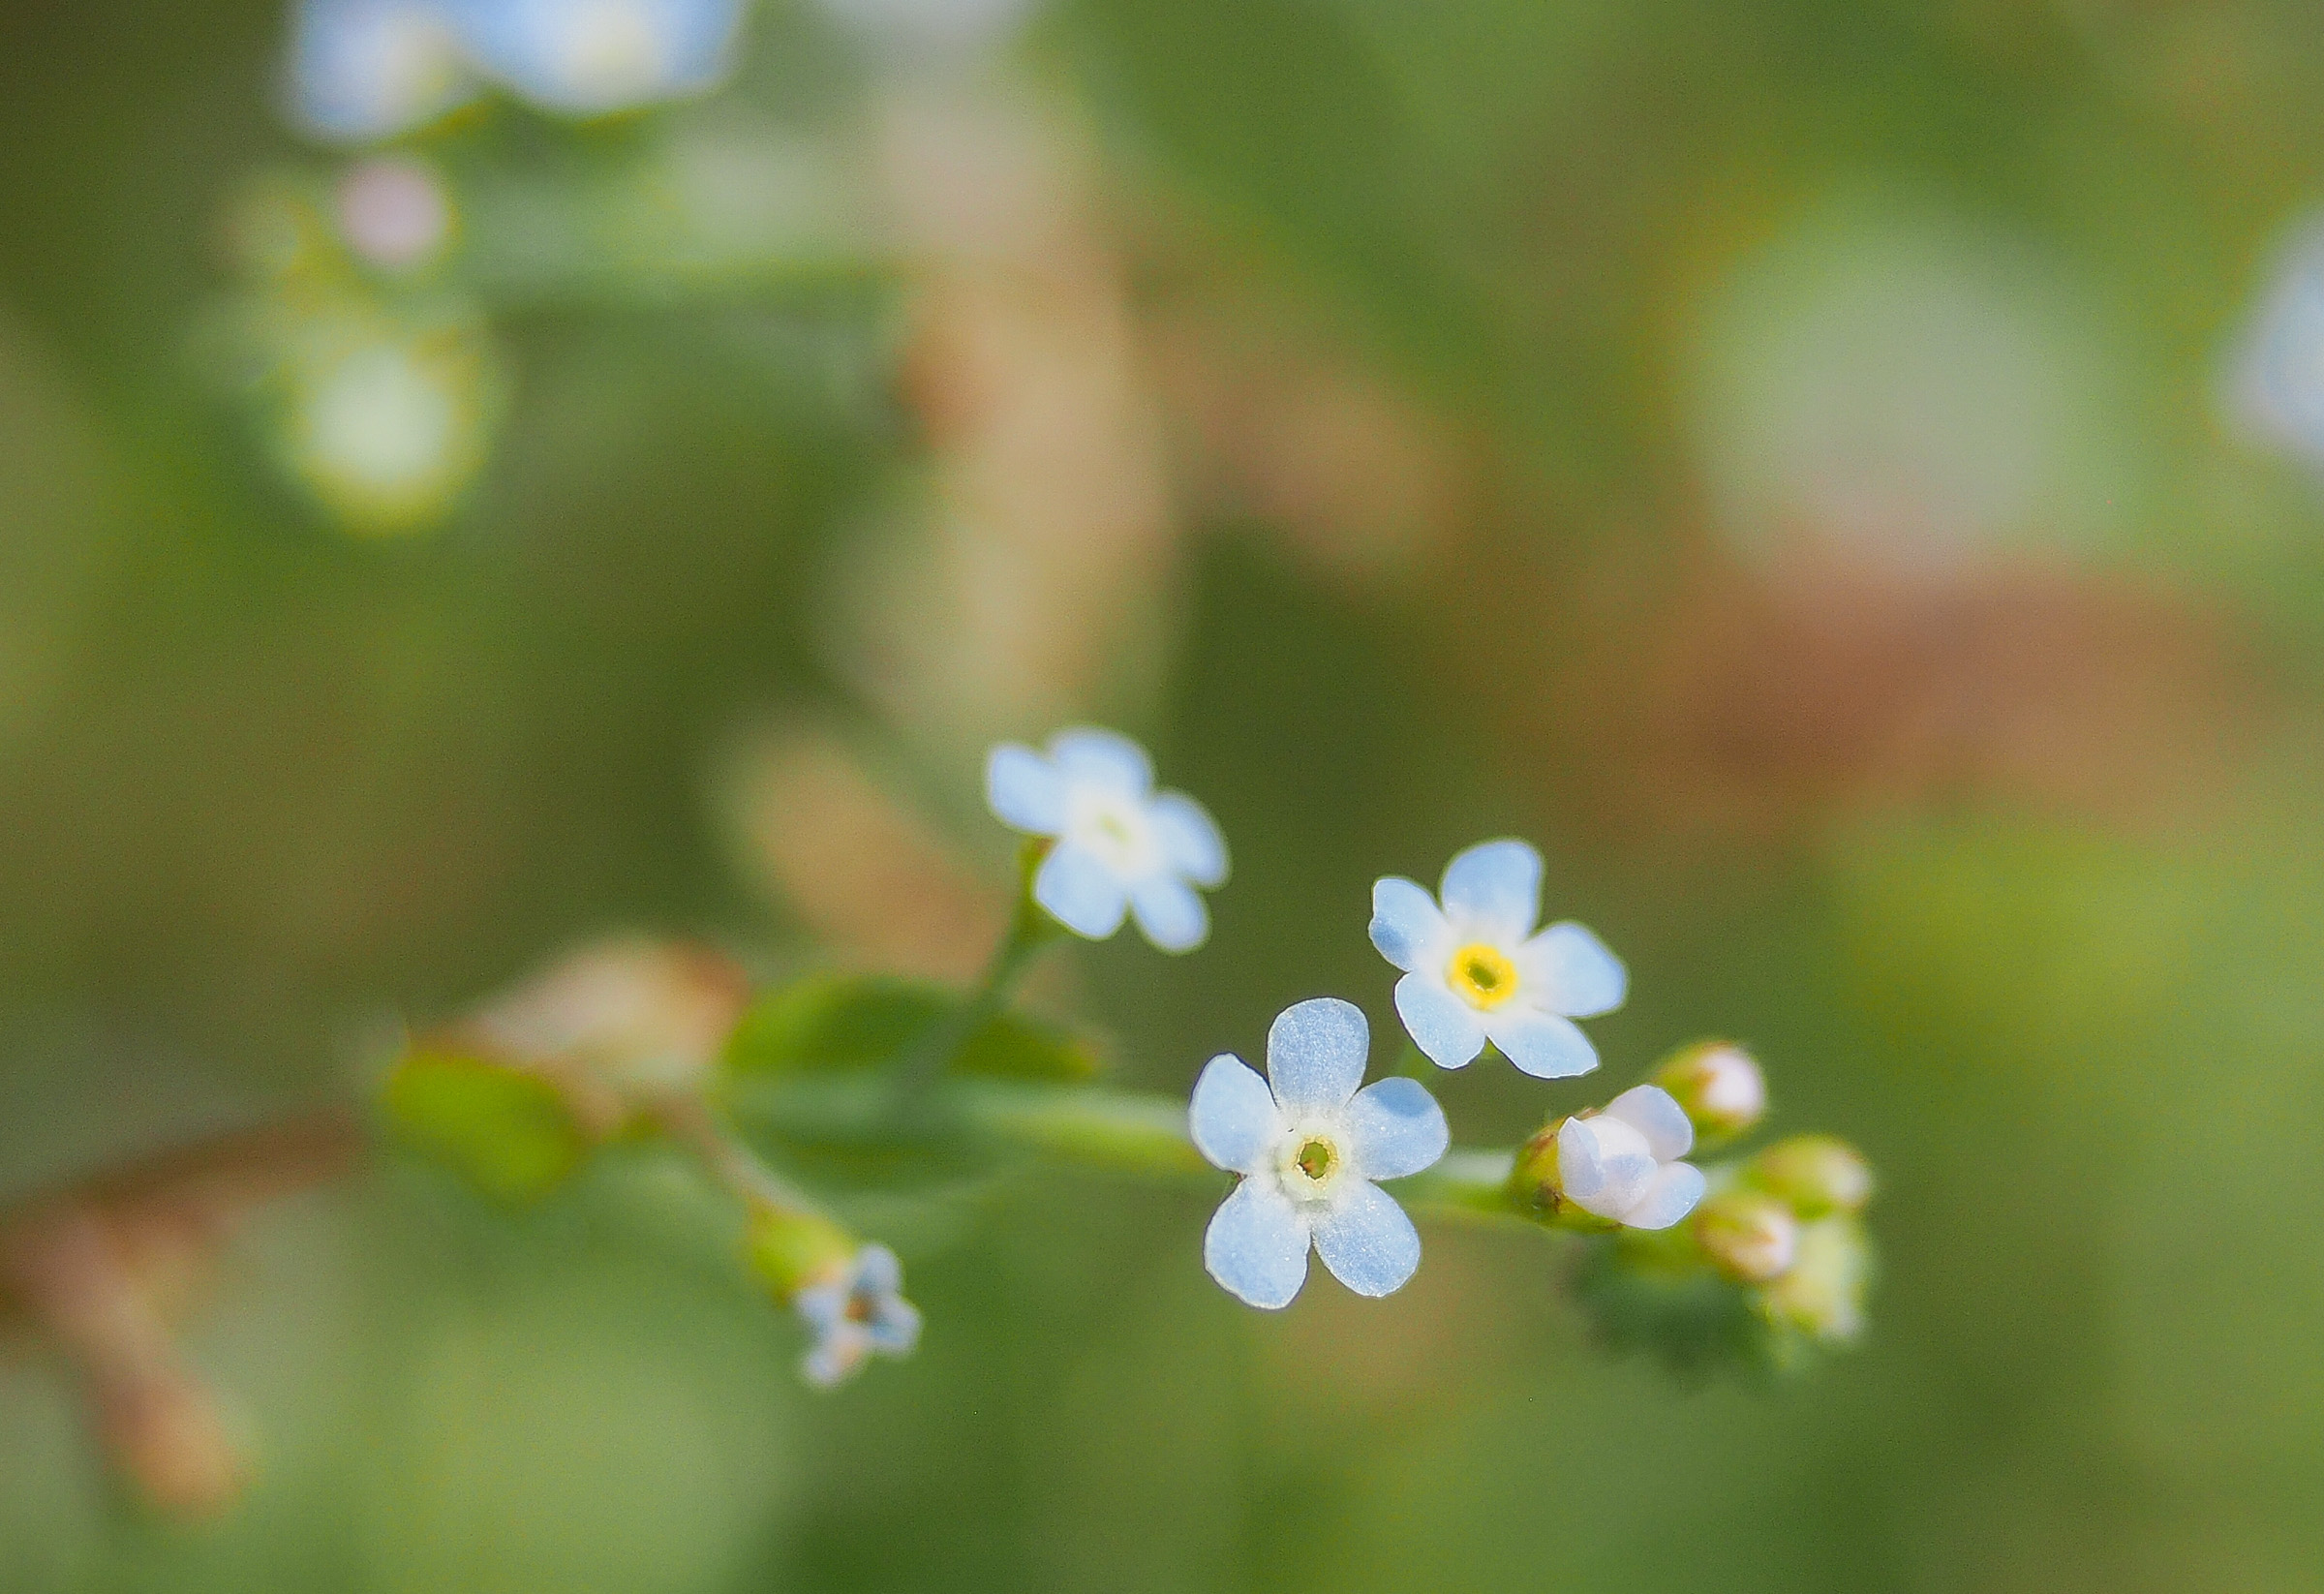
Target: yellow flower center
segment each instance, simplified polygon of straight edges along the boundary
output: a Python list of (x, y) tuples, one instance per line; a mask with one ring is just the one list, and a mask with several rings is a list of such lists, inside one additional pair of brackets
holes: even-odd
[(1508, 1000), (1516, 993), (1518, 978), (1514, 966), (1505, 954), (1487, 943), (1471, 943), (1454, 953), (1445, 974), (1452, 990), (1478, 1010), (1492, 1010)]

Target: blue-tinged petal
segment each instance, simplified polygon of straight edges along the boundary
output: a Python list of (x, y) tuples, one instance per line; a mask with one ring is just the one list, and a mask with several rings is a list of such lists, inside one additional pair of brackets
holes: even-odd
[(1437, 1163), (1449, 1146), (1449, 1126), (1440, 1105), (1417, 1080), (1392, 1076), (1366, 1087), (1356, 1095), (1350, 1109), (1351, 1149), (1357, 1174), (1367, 1180), (1395, 1179), (1418, 1173)]
[(1621, 962), (1587, 928), (1570, 921), (1550, 926), (1524, 943), (1515, 956), (1526, 1000), (1550, 1012), (1575, 1018), (1598, 1016), (1620, 1007), (1627, 996), (1627, 972)]
[(442, 7), (424, 0), (310, 0), (297, 8), (292, 23), (289, 68), (290, 108), (310, 133), (334, 140), (362, 141), (386, 138), (428, 121), (474, 94), (475, 86), (462, 60), (458, 39)]
[(1210, 1275), (1231, 1294), (1251, 1305), (1273, 1310), (1285, 1306), (1297, 1296), (1306, 1277), (1309, 1236), (1307, 1225), (1291, 1200), (1265, 1179), (1244, 1180), (1214, 1213), (1205, 1237), (1205, 1265)]
[(1558, 1175), (1562, 1193), (1590, 1212), (1617, 1221), (1643, 1197), (1659, 1170), (1638, 1133), (1624, 1124), (1600, 1119), (1572, 1118), (1561, 1126), (1558, 1138)]
[(1211, 1058), (1199, 1078), (1189, 1105), (1189, 1135), (1198, 1150), (1214, 1165), (1237, 1173), (1253, 1174), (1264, 1165), (1284, 1129), (1271, 1090), (1260, 1075), (1230, 1054)]
[(1659, 1161), (1669, 1162), (1686, 1155), (1694, 1146), (1694, 1126), (1684, 1111), (1669, 1093), (1657, 1086), (1641, 1085), (1618, 1094), (1605, 1109), (1604, 1116), (1629, 1124), (1641, 1134), (1649, 1150)]
[(1054, 734), (1049, 744), (1050, 754), (1069, 783), (1087, 783), (1114, 792), (1143, 798), (1151, 791), (1154, 771), (1144, 748), (1116, 732), (1094, 727), (1072, 727)]
[(1516, 840), (1499, 840), (1473, 846), (1456, 855), (1446, 868), (1441, 890), (1443, 908), (1460, 935), (1476, 932), (1512, 944), (1522, 940), (1532, 930), (1538, 918), (1542, 872), (1542, 857), (1532, 845)]
[(1231, 869), (1225, 841), (1212, 817), (1197, 801), (1181, 792), (1166, 791), (1155, 797), (1147, 811), (1167, 860), (1179, 874), (1204, 889), (1214, 889), (1226, 882)]
[(1157, 874), (1139, 881), (1130, 894), (1132, 908), (1140, 928), (1151, 944), (1165, 952), (1177, 954), (1189, 952), (1201, 946), (1208, 937), (1209, 923), (1208, 908), (1198, 891), (1173, 874)]
[(1268, 1036), (1268, 1071), (1274, 1094), (1288, 1117), (1343, 1108), (1361, 1083), (1369, 1049), (1368, 1025), (1360, 1008), (1339, 998), (1322, 997), (1301, 1001), (1281, 1012), (1271, 1026)]
[(1638, 1201), (1622, 1215), (1621, 1221), (1630, 1227), (1645, 1230), (1667, 1229), (1686, 1217), (1701, 1199), (1707, 1186), (1704, 1175), (1690, 1163), (1674, 1162), (1663, 1165)]
[(566, 114), (592, 115), (703, 92), (717, 85), (730, 70), (743, 11), (742, 0), (467, 0), (456, 9), (469, 48), (481, 67), (520, 96), (546, 109)]
[(1598, 1067), (1599, 1058), (1591, 1042), (1576, 1026), (1563, 1017), (1514, 1004), (1481, 1015), (1484, 1032), (1520, 1071), (1537, 1078), (1557, 1079), (1584, 1074)]
[(1055, 836), (1064, 829), (1066, 811), (1063, 782), (1054, 765), (1037, 751), (1019, 744), (1006, 743), (994, 746), (988, 755), (986, 771), (986, 796), (989, 809), (1005, 824), (1020, 831), (1038, 836)]
[(1394, 999), (1398, 1014), (1415, 1045), (1441, 1068), (1460, 1068), (1474, 1059), (1483, 1048), (1487, 1036), (1480, 1014), (1447, 991), (1438, 975), (1424, 970), (1406, 974), (1395, 987)]
[(1391, 876), (1376, 880), (1373, 893), (1373, 917), (1368, 931), (1374, 946), (1396, 967), (1410, 972), (1425, 962), (1441, 964), (1450, 947), (1450, 927), (1433, 898), (1421, 886), (1407, 878)]
[(902, 1273), (900, 1262), (893, 1251), (884, 1245), (874, 1243), (861, 1246), (855, 1259), (854, 1283), (857, 1289), (878, 1295), (892, 1296), (902, 1288)]
[(1032, 894), (1036, 903), (1074, 933), (1092, 939), (1106, 939), (1118, 930), (1128, 909), (1128, 891), (1118, 876), (1105, 862), (1079, 845), (1067, 841), (1053, 847), (1035, 874)]
[(1419, 1267), (1421, 1240), (1409, 1216), (1391, 1197), (1367, 1180), (1349, 1183), (1315, 1223), (1313, 1234), (1316, 1249), (1332, 1274), (1354, 1293), (1369, 1297), (1385, 1296), (1403, 1285)]

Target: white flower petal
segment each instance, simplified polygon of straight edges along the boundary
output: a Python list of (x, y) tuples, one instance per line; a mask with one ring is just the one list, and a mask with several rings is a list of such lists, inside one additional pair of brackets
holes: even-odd
[(593, 114), (703, 91), (717, 83), (730, 69), (743, 8), (738, 0), (494, 0), (449, 8), (462, 25), (470, 49), (480, 65), (521, 96), (550, 110), (572, 114)]
[(1128, 909), (1128, 892), (1118, 875), (1096, 855), (1069, 841), (1054, 846), (1036, 873), (1032, 892), (1035, 902), (1069, 929), (1089, 939), (1106, 939), (1118, 930)]
[(1421, 1240), (1410, 1218), (1391, 1197), (1367, 1180), (1351, 1182), (1314, 1224), (1314, 1245), (1331, 1273), (1359, 1296), (1379, 1297), (1393, 1292), (1410, 1278), (1421, 1259)]
[(1096, 727), (1071, 727), (1055, 734), (1048, 745), (1051, 756), (1067, 782), (1088, 784), (1124, 795), (1143, 798), (1151, 791), (1153, 776), (1151, 762), (1144, 749), (1120, 734)]
[(1141, 931), (1155, 947), (1169, 953), (1187, 953), (1201, 946), (1208, 937), (1209, 927), (1208, 909), (1194, 888), (1173, 874), (1157, 874), (1139, 881), (1131, 893), (1131, 905)]
[(854, 1284), (857, 1289), (879, 1295), (892, 1296), (902, 1288), (901, 1265), (894, 1252), (885, 1245), (873, 1243), (859, 1247), (854, 1266)]
[(1441, 962), (1449, 949), (1451, 929), (1433, 898), (1418, 883), (1402, 877), (1390, 876), (1376, 880), (1373, 893), (1374, 911), (1368, 932), (1375, 947), (1396, 967), (1410, 972), (1425, 962)]
[(1487, 1035), (1479, 1014), (1445, 989), (1440, 977), (1418, 971), (1406, 974), (1395, 987), (1394, 999), (1398, 1014), (1415, 1045), (1441, 1068), (1460, 1068), (1473, 1060), (1483, 1049)]
[(1248, 1175), (1260, 1171), (1284, 1127), (1271, 1091), (1260, 1075), (1231, 1054), (1212, 1058), (1199, 1078), (1189, 1105), (1189, 1132), (1196, 1149), (1215, 1166)]
[(1287, 1116), (1342, 1109), (1361, 1085), (1369, 1051), (1368, 1025), (1360, 1008), (1339, 998), (1322, 997), (1301, 1001), (1281, 1012), (1271, 1026), (1268, 1036), (1268, 1071), (1274, 1094)]
[(1553, 1079), (1572, 1077), (1589, 1072), (1598, 1066), (1598, 1056), (1588, 1038), (1568, 1019), (1514, 1003), (1480, 1016), (1484, 1032), (1520, 1071), (1537, 1078)]
[(1563, 1194), (1590, 1212), (1617, 1221), (1644, 1196), (1659, 1168), (1636, 1130), (1613, 1120), (1575, 1118), (1567, 1119), (1558, 1136), (1558, 1174)]
[(820, 1388), (832, 1388), (845, 1381), (861, 1369), (872, 1349), (871, 1336), (861, 1325), (845, 1321), (820, 1336), (803, 1360), (802, 1370), (808, 1381)]
[(880, 1303), (865, 1333), (872, 1348), (892, 1356), (907, 1356), (915, 1350), (922, 1331), (922, 1316), (916, 1307), (902, 1299), (891, 1297)]
[(1605, 1117), (1623, 1121), (1638, 1131), (1650, 1151), (1659, 1161), (1669, 1162), (1686, 1155), (1694, 1146), (1694, 1127), (1684, 1111), (1669, 1093), (1657, 1086), (1641, 1085), (1618, 1094), (1605, 1109)]
[(1040, 836), (1057, 836), (1064, 827), (1066, 810), (1063, 782), (1055, 766), (1038, 752), (1021, 744), (998, 744), (987, 754), (986, 794), (989, 809), (1005, 824), (1020, 831)]
[(1349, 1114), (1351, 1148), (1357, 1175), (1367, 1180), (1395, 1179), (1429, 1168), (1443, 1156), (1449, 1145), (1449, 1128), (1441, 1106), (1417, 1080), (1393, 1076), (1368, 1086), (1355, 1095)]
[(1512, 944), (1524, 940), (1538, 919), (1543, 859), (1535, 848), (1522, 841), (1501, 840), (1475, 845), (1456, 855), (1448, 866), (1443, 878), (1441, 896), (1445, 913), (1462, 931), (1479, 930)]
[(1584, 926), (1569, 921), (1550, 926), (1523, 944), (1515, 959), (1528, 995), (1540, 1007), (1570, 1017), (1593, 1017), (1620, 1008), (1627, 996), (1627, 971), (1619, 960)]
[(1250, 1305), (1273, 1310), (1286, 1305), (1298, 1295), (1307, 1273), (1308, 1227), (1290, 1199), (1265, 1180), (1243, 1180), (1216, 1211), (1205, 1236), (1205, 1266), (1213, 1278), (1230, 1293)]
[(1225, 883), (1231, 871), (1226, 843), (1212, 816), (1194, 799), (1180, 792), (1165, 791), (1154, 798), (1147, 811), (1166, 858), (1177, 873), (1204, 889), (1214, 889)]
[(1686, 1217), (1702, 1198), (1707, 1184), (1703, 1174), (1690, 1163), (1673, 1162), (1663, 1165), (1637, 1201), (1619, 1219), (1628, 1226), (1644, 1230), (1667, 1229)]

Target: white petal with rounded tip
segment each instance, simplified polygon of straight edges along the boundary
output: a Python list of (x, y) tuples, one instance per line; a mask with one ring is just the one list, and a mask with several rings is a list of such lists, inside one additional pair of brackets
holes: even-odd
[(1644, 1230), (1667, 1229), (1687, 1216), (1701, 1199), (1707, 1186), (1704, 1175), (1690, 1163), (1674, 1162), (1663, 1165), (1638, 1200), (1619, 1219), (1628, 1226)]
[(1205, 1235), (1205, 1267), (1222, 1287), (1250, 1305), (1269, 1309), (1284, 1307), (1297, 1296), (1306, 1277), (1309, 1230), (1293, 1203), (1265, 1180), (1249, 1179), (1240, 1183), (1218, 1208)]
[(1480, 1014), (1447, 991), (1439, 978), (1418, 971), (1404, 975), (1395, 987), (1394, 999), (1398, 1014), (1415, 1045), (1441, 1068), (1460, 1068), (1473, 1060), (1483, 1049), (1487, 1036)]
[(1166, 953), (1186, 953), (1200, 947), (1208, 937), (1210, 923), (1207, 906), (1195, 889), (1172, 874), (1156, 874), (1139, 882), (1131, 891), (1131, 905), (1140, 929), (1153, 945)]
[(1393, 876), (1377, 879), (1373, 892), (1374, 914), (1368, 931), (1374, 946), (1395, 966), (1408, 972), (1430, 961), (1440, 961), (1450, 950), (1451, 928), (1434, 899), (1417, 882)]
[(1180, 792), (1165, 791), (1152, 799), (1147, 814), (1171, 866), (1194, 884), (1209, 890), (1226, 883), (1231, 868), (1225, 841), (1212, 817), (1196, 800)]
[(1604, 1109), (1605, 1116), (1629, 1124), (1639, 1132), (1652, 1155), (1659, 1161), (1669, 1162), (1686, 1155), (1693, 1149), (1695, 1128), (1675, 1099), (1658, 1086), (1640, 1085), (1619, 1094)]
[(1559, 1181), (1564, 1194), (1587, 1211), (1616, 1222), (1643, 1197), (1659, 1169), (1636, 1130), (1615, 1120), (1568, 1119), (1558, 1137)]
[(1520, 1071), (1539, 1079), (1572, 1078), (1597, 1068), (1598, 1057), (1588, 1038), (1568, 1019), (1513, 1003), (1480, 1016), (1484, 1032)]
[(1090, 939), (1105, 939), (1117, 932), (1128, 909), (1129, 894), (1120, 879), (1105, 862), (1069, 841), (1054, 847), (1036, 872), (1032, 891), (1035, 902), (1072, 931)]
[(1475, 845), (1456, 855), (1446, 868), (1441, 889), (1442, 906), (1458, 931), (1484, 930), (1511, 943), (1521, 941), (1532, 930), (1538, 917), (1543, 864), (1538, 850), (1522, 841), (1501, 840)]
[(1400, 1076), (1376, 1082), (1358, 1092), (1351, 1103), (1349, 1119), (1355, 1173), (1366, 1180), (1404, 1178), (1432, 1166), (1444, 1155), (1449, 1144), (1449, 1128), (1442, 1108), (1418, 1081)]
[(1055, 836), (1063, 830), (1066, 811), (1063, 782), (1055, 767), (1038, 752), (1020, 744), (999, 744), (987, 754), (986, 792), (988, 807), (1003, 823), (1032, 835)]
[(902, 1288), (901, 1265), (894, 1252), (884, 1245), (869, 1243), (858, 1251), (855, 1267), (855, 1283), (857, 1288), (881, 1295), (893, 1295)]
[(1247, 1175), (1259, 1171), (1284, 1128), (1271, 1090), (1260, 1075), (1230, 1054), (1211, 1058), (1199, 1078), (1189, 1105), (1189, 1135), (1199, 1151), (1215, 1166)]
[(1383, 1297), (1404, 1284), (1418, 1268), (1422, 1242), (1410, 1218), (1393, 1199), (1366, 1180), (1349, 1184), (1313, 1226), (1314, 1244), (1330, 1272), (1352, 1291), (1366, 1297)]
[(1593, 1017), (1620, 1008), (1627, 996), (1627, 971), (1619, 960), (1585, 927), (1570, 921), (1550, 926), (1524, 943), (1514, 957), (1528, 996), (1539, 1006), (1569, 1017)]
[(1346, 1104), (1361, 1085), (1369, 1051), (1368, 1025), (1360, 1008), (1339, 998), (1322, 997), (1301, 1001), (1281, 1012), (1270, 1027), (1268, 1039), (1268, 1071), (1274, 1094), (1288, 1116), (1337, 1110)]
[(1067, 782), (1087, 783), (1124, 794), (1145, 797), (1152, 788), (1153, 770), (1146, 750), (1116, 732), (1094, 727), (1071, 727), (1055, 734), (1048, 745), (1051, 755)]
[(873, 1347), (894, 1356), (907, 1355), (916, 1348), (922, 1330), (921, 1313), (907, 1302), (893, 1298), (883, 1302), (866, 1331)]

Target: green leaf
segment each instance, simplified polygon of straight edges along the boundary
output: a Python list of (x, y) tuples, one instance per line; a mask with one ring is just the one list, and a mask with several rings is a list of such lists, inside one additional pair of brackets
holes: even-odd
[[(935, 1040), (937, 1026), (961, 1012), (968, 997), (933, 984), (882, 975), (821, 973), (805, 977), (761, 998), (747, 1012), (728, 1044), (724, 1064), (734, 1074), (827, 1073), (888, 1066), (911, 1058), (916, 1047)], [(964, 1075), (1053, 1082), (1084, 1081), (1099, 1071), (1100, 1052), (1092, 1040), (1060, 1025), (1014, 1012), (1001, 1012), (981, 1022), (959, 1046), (950, 1071)]]
[(581, 1162), (591, 1144), (554, 1083), (537, 1075), (457, 1053), (420, 1050), (407, 1055), (389, 1075), (382, 1091), (382, 1108), (397, 1137), (429, 1158), (452, 1169), (487, 1196), (513, 1203), (536, 1200), (564, 1181)]

